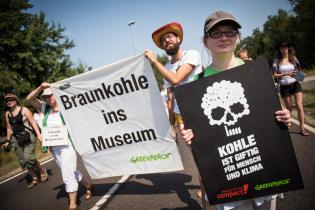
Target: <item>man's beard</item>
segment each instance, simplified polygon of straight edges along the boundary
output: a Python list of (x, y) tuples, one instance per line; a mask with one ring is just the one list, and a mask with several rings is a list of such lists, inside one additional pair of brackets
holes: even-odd
[(167, 55), (172, 56), (176, 54), (178, 52), (179, 48), (180, 45), (177, 43), (173, 45), (174, 46), (170, 48), (165, 50)]

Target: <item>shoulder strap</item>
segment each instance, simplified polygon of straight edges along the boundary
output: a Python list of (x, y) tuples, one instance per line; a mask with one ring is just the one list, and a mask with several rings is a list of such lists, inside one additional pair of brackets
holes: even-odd
[[(52, 110), (50, 106), (48, 105), (49, 107), (44, 116), (43, 122), (42, 126), (43, 124), (43, 127), (46, 127), (47, 123), (48, 116), (51, 111)], [(60, 115), (63, 125), (65, 125), (65, 122), (63, 117), (61, 113), (60, 114)], [(71, 143), (74, 148), (74, 145), (70, 136), (68, 132), (68, 136)]]
[[(42, 122), (42, 126), (45, 127), (46, 127), (47, 123), (48, 116), (51, 110), (50, 106), (48, 105), (46, 105), (45, 108), (44, 118)], [(47, 111), (46, 109), (47, 107)]]
[[(30, 132), (34, 133), (34, 130), (24, 125), (24, 121), (22, 125), (26, 130), (28, 130)], [(21, 108), (19, 112), (20, 113), (21, 113), (23, 119), (23, 115), (22, 111), (23, 107), (21, 105)], [(32, 125), (28, 122), (28, 123), (30, 126)]]
[[(72, 145), (74, 149), (74, 144), (73, 143), (70, 135), (68, 131), (68, 135), (71, 145), (72, 143)], [(60, 115), (63, 125), (65, 125), (65, 122), (63, 117), (61, 113), (60, 114)]]

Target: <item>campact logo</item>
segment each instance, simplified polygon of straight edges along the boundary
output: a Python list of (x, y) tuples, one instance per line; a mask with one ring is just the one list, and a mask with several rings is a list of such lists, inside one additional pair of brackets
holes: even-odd
[(130, 162), (135, 164), (139, 163), (148, 162), (154, 161), (165, 160), (169, 159), (171, 155), (171, 153), (164, 153), (160, 154), (151, 155), (141, 156), (135, 156), (130, 158)]
[(217, 194), (217, 199), (222, 199), (236, 197), (240, 196), (245, 195), (248, 193), (249, 184), (245, 184), (241, 187), (225, 190), (221, 190), (223, 191), (219, 194)]
[(255, 190), (258, 191), (271, 188), (277, 187), (290, 184), (290, 178), (286, 179), (270, 182), (262, 184), (258, 184), (255, 186)]

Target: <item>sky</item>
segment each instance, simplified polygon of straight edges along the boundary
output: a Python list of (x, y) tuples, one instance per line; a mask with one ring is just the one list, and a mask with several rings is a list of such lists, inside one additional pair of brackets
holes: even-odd
[[(200, 52), (202, 56), (202, 62), (205, 67), (210, 60), (208, 54), (203, 48), (202, 40), (204, 21), (210, 14), (218, 10), (226, 11), (234, 15), (240, 24), (242, 25), (241, 32), (243, 38), (251, 35), (255, 28), (262, 29), (264, 23), (268, 20), (268, 16), (272, 15), (276, 15), (278, 10), (281, 9), (291, 12), (292, 10), (291, 6), (287, 0), (187, 0), (29, 0), (33, 7), (26, 12), (37, 14), (41, 11), (45, 13), (47, 22), (59, 24), (66, 29), (64, 33), (74, 41), (75, 47), (66, 51), (76, 65), (80, 62), (88, 67), (96, 68), (119, 61), (143, 52), (147, 49), (151, 49), (154, 53), (162, 55), (165, 52), (156, 47), (152, 40), (151, 35), (156, 29), (166, 24), (174, 21), (179, 22), (183, 26), (184, 34), (183, 42), (181, 46), (182, 49), (194, 49)], [(127, 24), (133, 21), (136, 22), (130, 26)]]

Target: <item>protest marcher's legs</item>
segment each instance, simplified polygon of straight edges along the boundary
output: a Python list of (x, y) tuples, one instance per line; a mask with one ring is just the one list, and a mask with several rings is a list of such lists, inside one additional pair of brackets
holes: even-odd
[(76, 210), (77, 208), (76, 200), (77, 198), (77, 192), (71, 192), (67, 193), (69, 194), (69, 210)]

